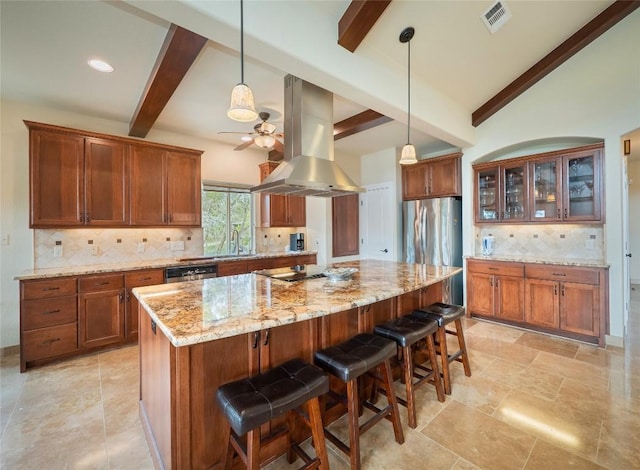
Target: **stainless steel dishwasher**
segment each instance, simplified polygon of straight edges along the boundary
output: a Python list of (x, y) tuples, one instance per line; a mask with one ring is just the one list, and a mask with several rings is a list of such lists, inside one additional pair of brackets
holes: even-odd
[(207, 265), (195, 265), (166, 268), (165, 271), (165, 283), (169, 283), (191, 281), (217, 277), (217, 264), (209, 264)]

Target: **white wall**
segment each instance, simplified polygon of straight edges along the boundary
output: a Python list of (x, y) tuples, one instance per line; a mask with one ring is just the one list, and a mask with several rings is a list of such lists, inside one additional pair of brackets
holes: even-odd
[[(622, 266), (624, 256), (622, 242), (622, 198), (621, 135), (640, 126), (640, 55), (637, 48), (640, 43), (640, 11), (636, 11), (477, 128), (476, 146), (463, 149), (463, 219), (466, 225), (473, 220), (471, 191), (473, 180), (471, 165), (485, 155), (516, 144), (550, 138), (573, 136), (604, 139), (605, 150), (606, 223), (605, 228), (606, 260), (610, 265), (610, 326), (612, 338), (608, 338), (608, 342), (618, 344), (624, 336)], [(464, 254), (473, 254), (473, 239), (469, 231), (465, 231)]]
[(630, 242), (629, 251), (633, 255), (630, 261), (630, 274), (631, 282), (635, 284), (640, 284), (640, 219), (637, 215), (640, 211), (640, 160), (628, 162), (629, 194), (629, 244)]
[[(0, 348), (17, 345), (19, 341), (19, 284), (12, 278), (23, 271), (34, 267), (34, 242), (33, 231), (29, 229), (28, 131), (22, 120), (28, 120), (115, 135), (126, 136), (128, 131), (128, 123), (99, 119), (73, 113), (59, 111), (53, 108), (4, 100), (0, 105), (1, 122), (0, 171), (0, 239), (4, 241), (0, 246)], [(233, 147), (222, 143), (153, 130), (144, 140), (204, 150), (202, 161), (202, 179), (251, 184), (259, 182), (259, 164), (266, 160), (266, 152), (248, 149), (241, 152), (233, 152)]]

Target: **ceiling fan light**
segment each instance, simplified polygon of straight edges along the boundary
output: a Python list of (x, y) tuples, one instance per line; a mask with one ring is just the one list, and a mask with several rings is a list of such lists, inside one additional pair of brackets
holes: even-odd
[(259, 135), (254, 138), (254, 140), (255, 144), (265, 149), (272, 148), (275, 143), (275, 138), (271, 136), (267, 135)]
[(408, 143), (402, 148), (401, 157), (399, 162), (401, 165), (412, 164), (417, 163), (416, 152), (415, 147), (411, 144)]
[(230, 107), (227, 113), (228, 117), (234, 120), (242, 122), (250, 122), (257, 119), (258, 115), (255, 109), (253, 94), (250, 88), (245, 83), (240, 83), (233, 88)]
[(269, 134), (273, 133), (276, 129), (276, 125), (273, 124), (265, 121), (263, 121), (260, 126), (260, 130), (264, 133)]

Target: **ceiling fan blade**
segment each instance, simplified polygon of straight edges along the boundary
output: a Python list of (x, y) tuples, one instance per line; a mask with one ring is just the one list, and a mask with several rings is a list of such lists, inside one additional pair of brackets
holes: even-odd
[(273, 149), (281, 153), (284, 153), (284, 147), (282, 143), (278, 140), (276, 138), (274, 145), (273, 144)]
[(231, 134), (248, 135), (255, 135), (255, 133), (253, 132), (244, 132), (226, 131), (220, 131), (222, 132), (217, 132), (217, 134)]
[(242, 150), (248, 147), (254, 143), (254, 138), (243, 143), (235, 148), (233, 149), (236, 151)]

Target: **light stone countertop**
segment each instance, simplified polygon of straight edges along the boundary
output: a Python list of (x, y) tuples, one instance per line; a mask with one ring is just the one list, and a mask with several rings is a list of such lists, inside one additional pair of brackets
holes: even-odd
[(493, 255), (489, 256), (479, 255), (468, 255), (464, 258), (486, 261), (500, 261), (517, 262), (541, 264), (549, 264), (582, 267), (608, 268), (610, 265), (603, 260), (568, 258), (548, 258), (542, 259), (539, 257), (532, 257), (524, 255)]
[(196, 344), (323, 316), (366, 305), (434, 284), (461, 272), (463, 268), (402, 263), (390, 261), (364, 260), (332, 264), (332, 267), (355, 267), (359, 269), (351, 280), (333, 282), (324, 277), (295, 282), (288, 282), (254, 274), (248, 274), (137, 288), (133, 289), (134, 295), (174, 346), (178, 347)]
[(295, 252), (268, 253), (236, 256), (227, 256), (219, 257), (205, 256), (188, 258), (188, 261), (180, 261), (179, 258), (174, 258), (151, 260), (139, 260), (123, 263), (124, 262), (74, 266), (36, 269), (26, 270), (13, 278), (16, 280), (29, 280), (92, 274), (148, 269), (207, 264), (214, 264), (223, 262), (243, 260), (252, 260), (290, 256), (313, 255), (318, 253), (314, 251), (299, 251)]

